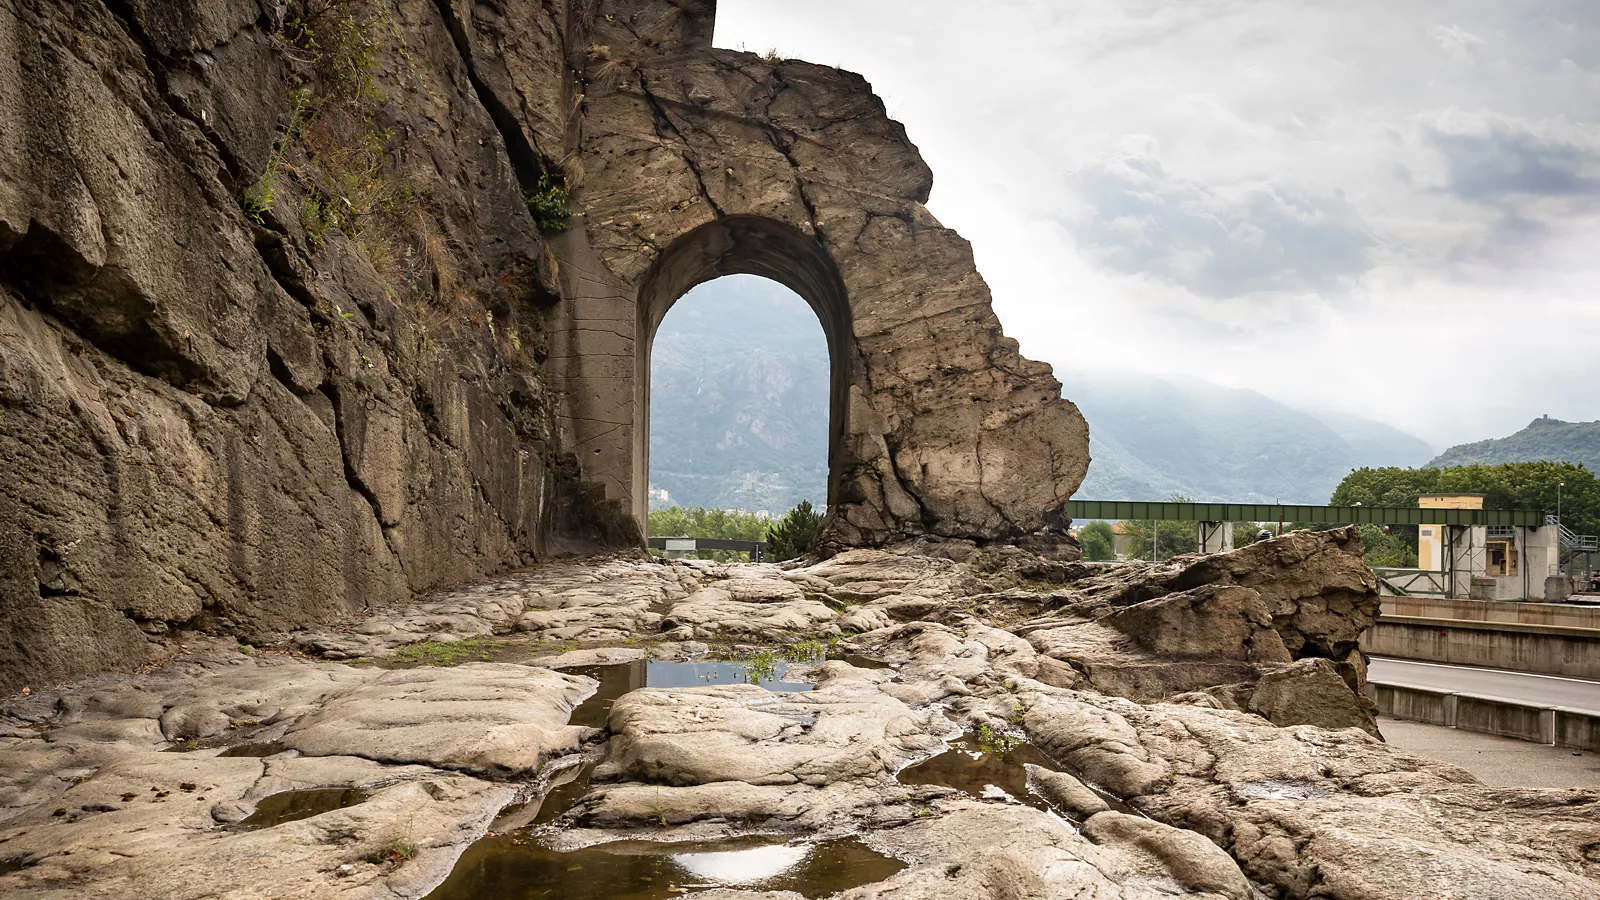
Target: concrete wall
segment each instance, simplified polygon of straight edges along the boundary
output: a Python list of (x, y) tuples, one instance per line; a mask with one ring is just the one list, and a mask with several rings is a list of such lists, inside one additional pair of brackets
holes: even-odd
[(1363, 634), (1360, 647), (1369, 654), (1407, 659), (1499, 668), (1528, 672), (1600, 679), (1600, 629), (1494, 622), (1481, 622), (1436, 618), (1385, 616)]
[(1405, 616), (1483, 622), (1509, 623), (1595, 629), (1600, 632), (1600, 608), (1562, 604), (1511, 602), (1489, 602), (1441, 598), (1384, 596), (1381, 601), (1383, 617)]
[(1600, 750), (1600, 715), (1588, 711), (1536, 705), (1476, 695), (1441, 691), (1400, 684), (1368, 682), (1366, 691), (1382, 715), (1541, 743), (1586, 750)]

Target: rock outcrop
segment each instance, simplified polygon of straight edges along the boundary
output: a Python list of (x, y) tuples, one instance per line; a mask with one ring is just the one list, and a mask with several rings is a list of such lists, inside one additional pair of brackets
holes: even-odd
[(171, 629), (199, 627), (258, 639), (339, 614), (466, 582), (559, 553), (637, 546), (645, 493), (650, 338), (666, 309), (696, 281), (735, 271), (768, 275), (798, 290), (821, 316), (833, 356), (830, 546), (874, 545), (917, 535), (1061, 541), (1060, 509), (1087, 467), (1086, 427), (1049, 372), (1002, 334), (967, 244), (923, 208), (932, 174), (859, 75), (709, 47), (715, 4), (645, 0), (544, 4), (407, 0), (46, 1), (0, 5), (0, 557), (0, 691), (162, 659)]
[[(441, 897), (494, 895), (476, 877), (515, 892), (515, 848), (534, 845), (583, 878), (576, 852), (593, 846), (672, 847), (766, 836), (798, 846), (848, 835), (905, 865), (842, 891), (841, 898), (1183, 897), (1378, 900), (1424, 897), (1600, 898), (1600, 791), (1489, 788), (1459, 768), (1394, 750), (1366, 730), (1368, 717), (1340, 721), (1352, 692), (1330, 658), (1308, 654), (1371, 615), (1361, 599), (1335, 623), (1322, 617), (1339, 594), (1360, 589), (1341, 560), (1360, 551), (1344, 533), (1299, 533), (1233, 554), (1095, 575), (1037, 562), (1066, 582), (1016, 578), (1013, 558), (973, 549), (962, 560), (862, 549), (804, 568), (605, 559), (554, 564), (427, 601), (386, 608), (300, 636), (342, 662), (194, 637), (190, 655), (146, 674), (106, 676), (0, 703), (0, 892), (9, 897), (269, 898), (425, 896), (444, 880)], [(1157, 659), (1145, 646), (1167, 647), (1171, 622), (1190, 623), (1191, 659), (1219, 658), (1250, 676), (1230, 684), (1231, 671), (1190, 666), (1186, 693), (1167, 698), (1113, 696), (1096, 688), (1096, 648), (1080, 640), (1068, 665), (1029, 640), (1074, 607), (1132, 658)], [(723, 595), (728, 622), (691, 628), (715, 640), (769, 634), (768, 645), (686, 642), (670, 610), (709, 590)], [(755, 666), (761, 648), (791, 660), (781, 683), (701, 683), (729, 660)], [(331, 789), (342, 801), (309, 817), (274, 823), (259, 817), (292, 790)], [(1096, 619), (1169, 598), (1146, 645)], [(764, 610), (801, 604), (830, 610), (831, 651), (803, 620), (787, 631)], [(484, 648), (492, 640), (500, 661), (429, 666), (449, 646)], [(528, 614), (582, 609), (582, 621), (515, 632)], [(740, 882), (716, 897), (796, 897)], [(686, 667), (686, 682), (652, 687), (653, 668)], [(1319, 722), (1283, 726), (1268, 718), (1296, 714)], [(1272, 599), (1267, 615), (1235, 589)], [(1248, 589), (1239, 558), (1277, 561), (1250, 569)], [(1210, 609), (1195, 597), (1235, 597)]]
[(1130, 564), (1072, 582), (1054, 595), (1057, 609), (1019, 629), (1039, 651), (1071, 665), (1088, 685), (1101, 692), (1142, 700), (1175, 699), (1259, 713), (1279, 725), (1314, 724), (1330, 727), (1360, 727), (1376, 735), (1373, 708), (1363, 695), (1365, 660), (1357, 645), (1361, 632), (1376, 620), (1379, 608), (1376, 578), (1365, 564), (1359, 531), (1355, 527), (1325, 532), (1300, 531), (1223, 554), (1178, 557), (1158, 566)]

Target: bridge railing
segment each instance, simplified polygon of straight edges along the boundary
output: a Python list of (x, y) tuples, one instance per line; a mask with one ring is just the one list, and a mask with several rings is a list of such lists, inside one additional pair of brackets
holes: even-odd
[(699, 550), (717, 550), (749, 553), (751, 562), (763, 562), (767, 551), (767, 542), (727, 539), (672, 537), (649, 537), (646, 545), (652, 549), (668, 552), (687, 552)]
[(1446, 592), (1447, 575), (1444, 571), (1382, 567), (1374, 567), (1373, 571), (1380, 581), (1380, 594), (1385, 587), (1395, 596), (1426, 595), (1444, 596)]

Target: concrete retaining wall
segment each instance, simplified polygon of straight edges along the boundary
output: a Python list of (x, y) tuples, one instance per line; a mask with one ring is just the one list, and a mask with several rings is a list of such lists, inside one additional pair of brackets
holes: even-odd
[(1381, 598), (1381, 614), (1386, 617), (1397, 616), (1568, 627), (1600, 630), (1600, 607), (1578, 606), (1566, 604), (1469, 600), (1419, 597), (1385, 597)]
[(1381, 714), (1437, 725), (1584, 750), (1600, 750), (1600, 714), (1456, 692), (1450, 692), (1401, 684), (1369, 682), (1366, 690)]
[[(1600, 678), (1600, 628), (1594, 628), (1398, 615), (1390, 615), (1386, 609), (1382, 618), (1362, 635), (1361, 646), (1367, 653), (1380, 656), (1588, 678)], [(1507, 604), (1477, 603), (1481, 606), (1519, 606), (1535, 604)], [(1443, 601), (1466, 604), (1472, 601)]]

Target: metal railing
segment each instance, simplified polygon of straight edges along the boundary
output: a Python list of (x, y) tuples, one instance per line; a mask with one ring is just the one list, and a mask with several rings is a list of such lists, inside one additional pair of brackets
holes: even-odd
[(1380, 581), (1380, 588), (1386, 587), (1395, 596), (1427, 595), (1446, 596), (1447, 575), (1444, 571), (1430, 570), (1374, 567), (1373, 571)]
[(766, 542), (724, 539), (672, 537), (649, 537), (647, 541), (648, 548), (670, 552), (686, 552), (698, 550), (723, 550), (749, 553), (751, 562), (763, 562), (767, 549)]
[(1577, 534), (1560, 522), (1559, 517), (1546, 515), (1544, 525), (1557, 527), (1560, 545), (1574, 551), (1583, 552), (1595, 552), (1600, 551), (1600, 536), (1584, 535)]

